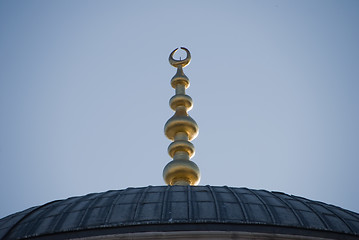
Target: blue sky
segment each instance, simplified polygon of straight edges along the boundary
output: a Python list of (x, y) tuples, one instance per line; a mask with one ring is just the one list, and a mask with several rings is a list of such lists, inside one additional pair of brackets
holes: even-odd
[[(0, 1), (0, 217), (57, 199), (116, 189), (153, 185), (163, 185), (162, 169), (171, 160), (166, 151), (170, 141), (163, 135), (163, 126), (173, 113), (167, 102), (174, 93), (169, 83), (176, 70), (168, 62), (168, 56), (173, 49), (184, 45), (192, 52), (192, 63), (184, 69), (192, 84), (187, 93), (194, 99), (194, 107), (190, 114), (197, 122), (200, 128), (199, 137), (193, 141), (197, 153), (193, 159), (201, 169), (202, 176), (201, 185), (224, 185), (284, 192), (336, 205), (359, 213), (359, 162), (359, 27), (359, 1), (97, 1), (36, 1)], [(179, 52), (176, 57), (184, 57), (185, 53)]]

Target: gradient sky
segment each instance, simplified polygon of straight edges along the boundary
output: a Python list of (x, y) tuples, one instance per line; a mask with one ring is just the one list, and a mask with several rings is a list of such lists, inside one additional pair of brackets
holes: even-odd
[[(164, 124), (173, 114), (167, 102), (174, 93), (169, 81), (177, 70), (168, 64), (168, 56), (173, 49), (184, 46), (192, 52), (192, 63), (183, 70), (192, 82), (187, 92), (194, 99), (194, 107), (190, 114), (197, 122), (200, 128), (199, 137), (193, 141), (197, 153), (193, 160), (201, 169), (202, 176), (201, 185), (223, 185), (278, 191), (328, 203), (359, 212), (359, 78), (359, 1), (278, 1), (49, 1), (45, 0), (21, 1), (3, 1), (0, 7), (0, 217), (54, 200), (115, 189), (153, 185), (163, 185), (162, 169), (171, 160), (166, 151), (170, 142), (163, 134)], [(181, 51), (175, 57), (184, 57), (185, 53)]]

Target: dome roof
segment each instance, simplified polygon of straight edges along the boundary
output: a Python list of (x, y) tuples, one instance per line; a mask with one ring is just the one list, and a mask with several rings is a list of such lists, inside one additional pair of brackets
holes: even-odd
[(52, 238), (82, 237), (92, 235), (136, 232), (209, 230), (230, 231), (271, 232), (299, 235), (339, 237), (344, 235), (346, 239), (359, 238), (359, 214), (332, 205), (278, 192), (240, 188), (209, 186), (149, 186), (140, 188), (129, 188), (122, 190), (115, 190), (50, 202), (41, 206), (31, 208), (0, 219), (0, 239)]

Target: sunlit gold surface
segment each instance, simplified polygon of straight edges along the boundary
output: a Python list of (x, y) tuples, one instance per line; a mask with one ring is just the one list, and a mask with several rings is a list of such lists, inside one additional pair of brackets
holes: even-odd
[(193, 145), (190, 141), (197, 137), (199, 131), (197, 123), (186, 113), (191, 110), (193, 105), (193, 102), (191, 97), (185, 94), (185, 89), (189, 87), (190, 81), (183, 71), (183, 67), (189, 64), (191, 59), (191, 55), (188, 49), (181, 47), (181, 49), (185, 50), (187, 54), (186, 60), (176, 60), (172, 57), (178, 49), (173, 50), (168, 58), (171, 65), (177, 68), (177, 71), (175, 75), (171, 80), (171, 86), (176, 89), (176, 94), (170, 99), (169, 106), (176, 112), (166, 123), (164, 129), (165, 134), (169, 139), (173, 141), (168, 148), (168, 153), (174, 159), (167, 164), (163, 171), (163, 177), (167, 185), (198, 185), (200, 178), (200, 172), (198, 166), (189, 159), (195, 155), (195, 149)]
[(178, 84), (183, 85), (184, 85), (185, 89), (189, 87), (190, 86), (190, 82), (188, 78), (184, 73), (182, 67), (183, 66), (179, 66), (175, 75), (175, 76), (172, 77), (171, 81), (171, 85), (174, 89)]
[(169, 61), (171, 65), (175, 67), (179, 67), (179, 66), (183, 67), (187, 66), (190, 62), (191, 58), (191, 55), (188, 49), (183, 47), (180, 48), (184, 50), (185, 50), (187, 54), (187, 57), (183, 60), (175, 60), (173, 57), (174, 53), (179, 49), (177, 48), (171, 52), (171, 54), (169, 56)]
[(194, 145), (191, 142), (182, 140), (178, 140), (173, 142), (169, 145), (168, 150), (169, 155), (173, 158), (176, 152), (181, 151), (187, 152), (190, 160), (190, 158), (192, 158), (195, 153)]
[(188, 112), (189, 111), (191, 110), (193, 106), (193, 102), (191, 97), (187, 95), (181, 94), (176, 94), (170, 99), (169, 104), (172, 110), (176, 111), (176, 108), (179, 106), (185, 106)]
[(198, 133), (198, 126), (196, 122), (189, 116), (181, 116), (175, 115), (169, 119), (165, 125), (165, 134), (170, 140), (174, 140), (175, 134), (178, 132), (183, 132), (187, 133), (189, 141), (190, 141), (197, 137)]
[(169, 185), (198, 185), (198, 184), (200, 180), (200, 172), (198, 167), (194, 162), (187, 160), (173, 160), (166, 165), (163, 171), (163, 175), (165, 182)]

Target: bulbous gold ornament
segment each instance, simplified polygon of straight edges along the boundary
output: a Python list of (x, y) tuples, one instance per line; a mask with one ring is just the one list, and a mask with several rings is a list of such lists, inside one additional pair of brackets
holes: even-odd
[(170, 99), (169, 104), (171, 108), (176, 113), (165, 123), (164, 130), (165, 134), (169, 139), (173, 141), (168, 148), (168, 153), (174, 159), (166, 165), (163, 171), (163, 177), (167, 185), (198, 185), (200, 178), (200, 172), (198, 166), (190, 160), (195, 155), (195, 149), (193, 145), (190, 141), (197, 137), (199, 130), (197, 123), (186, 113), (191, 110), (193, 105), (193, 102), (191, 97), (185, 94), (185, 89), (190, 86), (190, 81), (183, 71), (183, 67), (189, 64), (191, 59), (191, 55), (188, 49), (182, 47), (187, 53), (187, 57), (183, 60), (176, 60), (172, 57), (178, 49), (173, 50), (168, 58), (171, 65), (177, 68), (177, 71), (175, 75), (171, 80), (171, 86), (176, 89), (176, 94)]

